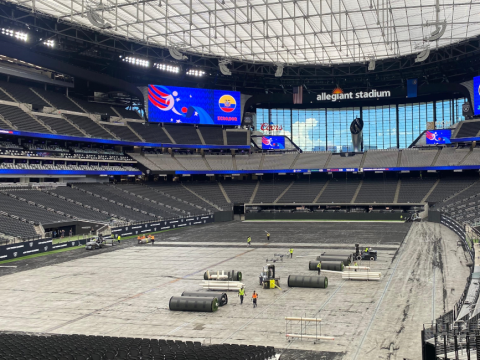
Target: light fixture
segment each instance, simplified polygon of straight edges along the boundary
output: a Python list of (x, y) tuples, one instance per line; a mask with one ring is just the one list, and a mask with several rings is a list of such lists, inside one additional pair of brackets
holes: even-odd
[(275, 74), (275, 77), (281, 77), (283, 74), (284, 65), (280, 63), (278, 63), (274, 65), (278, 66), (277, 67)]
[(28, 39), (28, 34), (23, 32), (15, 31), (10, 29), (2, 28), (1, 30), (1, 34), (8, 36), (13, 37), (19, 40), (25, 41), (25, 43)]
[(87, 10), (87, 18), (92, 25), (101, 29), (107, 29), (112, 28), (112, 25), (103, 19), (103, 17), (97, 13), (94, 9), (95, 8), (91, 8)]
[(184, 60), (189, 59), (187, 58), (189, 57), (185, 56), (175, 48), (173, 47), (169, 47), (169, 51), (170, 55), (171, 56), (176, 60)]
[(150, 65), (150, 61), (132, 57), (125, 57), (119, 56), (120, 59), (124, 62), (130, 63), (136, 65), (145, 67), (149, 67)]
[(43, 41), (43, 44), (48, 47), (53, 47), (51, 48), (55, 47), (55, 41), (53, 40), (45, 40), (47, 41)]
[(375, 70), (376, 62), (375, 64), (375, 59), (371, 59), (369, 62), (368, 67), (368, 71), (373, 71)]
[(222, 74), (225, 75), (229, 76), (232, 74), (230, 70), (230, 69), (226, 66), (232, 62), (229, 60), (219, 60), (219, 68)]
[(415, 59), (415, 62), (422, 62), (426, 60), (429, 57), (430, 53), (430, 48), (428, 47), (423, 50), (423, 51), (419, 53)]
[(196, 76), (200, 76), (199, 77), (204, 75), (205, 73), (204, 71), (193, 69), (189, 69), (186, 73), (186, 75)]
[(180, 67), (161, 63), (155, 63), (153, 67), (159, 70), (175, 73), (179, 73), (180, 69)]

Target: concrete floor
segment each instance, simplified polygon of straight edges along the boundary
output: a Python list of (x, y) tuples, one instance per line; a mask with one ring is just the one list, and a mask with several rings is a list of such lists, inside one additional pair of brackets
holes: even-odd
[[(215, 247), (195, 245), (194, 241), (221, 239), (218, 224), (168, 233), (165, 244), (122, 247), (115, 251), (99, 252), (95, 255), (11, 274), (0, 277), (0, 297), (4, 311), (0, 312), (0, 331), (15, 331), (159, 338), (202, 341), (206, 343), (231, 343), (274, 346), (285, 351), (286, 359), (375, 359), (417, 359), (421, 357), (420, 332), (423, 323), (431, 322), (435, 295), (435, 317), (451, 309), (463, 290), (468, 273), (467, 260), (462, 248), (457, 246), (457, 235), (441, 225), (426, 223), (413, 223), (402, 246), (399, 233), (408, 231), (410, 224), (389, 224), (392, 234), (384, 227), (375, 234), (374, 242), (379, 250), (379, 261), (371, 263), (372, 271), (382, 271), (383, 277), (379, 282), (342, 281), (339, 274), (328, 274), (330, 286), (326, 289), (289, 288), (286, 283), (288, 275), (316, 275), (308, 270), (308, 261), (324, 251), (348, 253), (348, 242), (353, 245), (359, 237), (346, 237), (343, 231), (353, 232), (351, 223), (329, 223), (329, 232), (322, 231), (325, 224), (281, 223), (268, 224), (273, 243), (246, 249), (241, 239), (230, 244), (218, 243)], [(229, 293), (231, 302), (214, 313), (172, 312), (168, 310), (168, 300), (186, 290), (197, 291), (206, 269), (238, 270), (243, 272), (248, 298), (241, 306), (235, 292)], [(315, 344), (310, 340), (288, 342), (285, 338), (285, 316), (317, 317), (322, 319), (321, 334), (335, 337), (335, 341), (325, 341)], [(296, 240), (294, 258), (276, 263), (282, 289), (262, 290), (258, 284), (258, 275), (267, 258), (271, 258), (274, 253), (286, 253), (289, 245), (279, 239), (287, 239), (290, 244), (296, 229), (302, 235)], [(231, 237), (255, 231), (261, 234), (261, 224), (231, 222), (226, 224)], [(253, 290), (259, 291), (259, 306), (254, 310), (249, 299)], [(302, 244), (301, 239), (311, 239), (322, 238), (317, 250), (309, 240)], [(437, 268), (433, 284), (432, 263)], [(300, 332), (298, 324), (288, 332)], [(369, 224), (371, 233), (374, 224)], [(314, 327), (308, 330), (315, 333)]]

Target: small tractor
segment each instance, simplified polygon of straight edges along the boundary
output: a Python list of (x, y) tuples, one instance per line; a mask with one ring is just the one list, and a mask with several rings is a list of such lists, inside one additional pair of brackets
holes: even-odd
[(275, 277), (275, 265), (271, 264), (267, 264), (267, 265), (263, 267), (263, 270), (259, 277), (259, 281), (261, 286), (265, 289), (272, 289), (276, 287), (280, 289), (279, 285), (280, 279), (279, 277)]
[(355, 244), (356, 251), (353, 255), (354, 260), (367, 260), (376, 261), (377, 259), (377, 251), (373, 250), (369, 247), (368, 246), (368, 251), (364, 251), (367, 249), (367, 246), (365, 250), (360, 250), (360, 246), (359, 244)]

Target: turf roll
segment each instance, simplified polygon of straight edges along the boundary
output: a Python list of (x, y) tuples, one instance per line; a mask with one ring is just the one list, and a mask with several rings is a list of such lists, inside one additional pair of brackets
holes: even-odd
[(328, 288), (328, 278), (325, 276), (313, 276), (293, 275), (289, 275), (288, 280), (288, 286), (291, 287), (315, 288)]
[(193, 297), (182, 296), (178, 297), (171, 297), (169, 303), (169, 309), (172, 311), (181, 311), (204, 312), (214, 312), (218, 310), (218, 299), (215, 297)]
[(228, 304), (228, 297), (226, 293), (222, 292), (209, 291), (201, 292), (190, 292), (186, 291), (181, 294), (182, 297), (209, 297), (207, 298), (216, 297), (219, 301), (219, 306), (223, 306)]
[(328, 256), (324, 255), (326, 256), (319, 256), (315, 259), (318, 261), (321, 261), (322, 263), (325, 261), (342, 261), (346, 267), (347, 266), (350, 265), (351, 261), (351, 256)]

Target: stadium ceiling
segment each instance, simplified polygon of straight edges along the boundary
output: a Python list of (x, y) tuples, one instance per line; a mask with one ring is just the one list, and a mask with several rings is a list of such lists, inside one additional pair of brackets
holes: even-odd
[(401, 57), (449, 46), (480, 34), (480, 0), (474, 0), (201, 0), (11, 0), (7, 2), (28, 8), (31, 12), (55, 17), (57, 21), (93, 29), (105, 35), (113, 36), (141, 44), (173, 49), (186, 54), (260, 64), (281, 64), (286, 66), (364, 63), (369, 61)]

